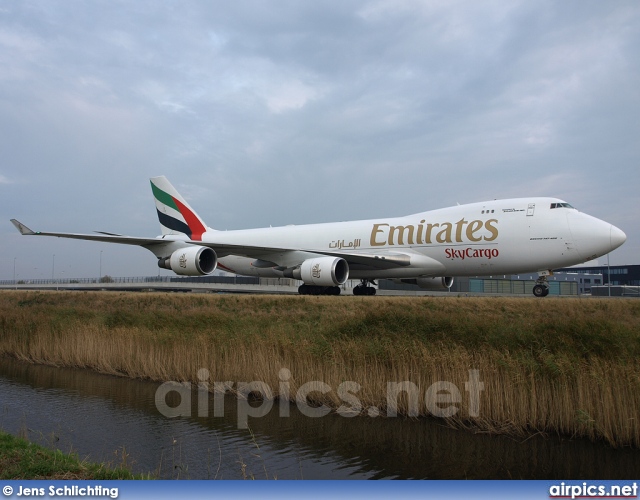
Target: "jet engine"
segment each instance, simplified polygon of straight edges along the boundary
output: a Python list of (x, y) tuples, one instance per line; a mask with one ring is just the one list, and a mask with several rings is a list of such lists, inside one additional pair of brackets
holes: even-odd
[(291, 278), (302, 280), (305, 284), (312, 285), (330, 287), (344, 284), (348, 280), (349, 270), (348, 264), (344, 259), (337, 257), (320, 257), (305, 260), (300, 266), (293, 269), (285, 270), (284, 275)]
[(158, 267), (171, 270), (178, 275), (195, 276), (207, 275), (213, 272), (217, 266), (217, 256), (214, 250), (210, 248), (201, 246), (190, 246), (174, 251), (168, 258), (160, 258), (158, 261)]
[(448, 290), (452, 286), (454, 279), (453, 277), (439, 277), (437, 278), (425, 278), (407, 279), (393, 280), (401, 283), (417, 285), (422, 289), (432, 291), (439, 291)]

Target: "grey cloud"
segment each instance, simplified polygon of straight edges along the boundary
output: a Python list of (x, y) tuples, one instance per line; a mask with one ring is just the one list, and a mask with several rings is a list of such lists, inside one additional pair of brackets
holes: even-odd
[[(158, 232), (147, 177), (166, 173), (212, 226), (231, 229), (269, 225), (326, 221), (410, 213), (453, 204), (507, 196), (554, 195), (625, 229), (630, 239), (611, 259), (636, 264), (640, 241), (628, 208), (638, 206), (638, 171), (640, 9), (635, 2), (426, 2), (395, 0), (347, 2), (107, 2), (76, 3), (35, 1), (15, 3), (0, 12), (0, 150), (4, 153), (0, 179), (3, 218), (26, 217), (25, 222), (45, 229), (87, 231), (95, 229), (145, 235)], [(112, 274), (156, 273), (152, 256), (126, 248), (108, 248), (118, 266)], [(51, 247), (9, 236), (1, 246), (3, 270), (13, 269), (9, 257), (20, 253), (47, 262)], [(94, 273), (90, 246), (63, 246), (80, 275)], [(12, 236), (13, 228), (7, 222), (5, 233)]]

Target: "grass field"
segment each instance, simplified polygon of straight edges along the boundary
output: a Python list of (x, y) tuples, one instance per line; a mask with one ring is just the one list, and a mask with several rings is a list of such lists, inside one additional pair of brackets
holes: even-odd
[[(37, 363), (93, 369), (105, 373), (146, 379), (198, 382), (198, 369), (208, 368), (211, 381), (263, 381), (278, 395), (281, 368), (290, 369), (289, 392), (293, 396), (305, 382), (320, 381), (332, 388), (327, 394), (313, 393), (314, 399), (335, 409), (345, 402), (335, 390), (345, 381), (354, 381), (362, 387), (356, 394), (364, 408), (377, 407), (384, 414), (392, 406), (401, 414), (411, 413), (413, 407), (405, 393), (392, 401), (387, 401), (387, 383), (409, 382), (417, 387), (419, 415), (429, 414), (425, 391), (436, 382), (445, 381), (455, 385), (460, 392), (456, 415), (446, 420), (449, 424), (489, 432), (505, 432), (523, 435), (539, 432), (585, 437), (618, 446), (640, 447), (640, 300), (418, 297), (325, 297), (53, 292), (12, 292), (0, 292), (0, 353)], [(465, 384), (469, 379), (469, 370), (477, 370), (483, 386), (478, 411), (474, 412)]]
[(63, 479), (86, 480), (141, 479), (145, 478), (139, 475), (135, 476), (124, 467), (110, 467), (103, 464), (95, 464), (80, 460), (77, 455), (64, 453), (58, 450), (54, 450), (37, 445), (26, 440), (0, 431), (0, 479), (4, 480), (27, 479), (41, 479), (58, 480)]

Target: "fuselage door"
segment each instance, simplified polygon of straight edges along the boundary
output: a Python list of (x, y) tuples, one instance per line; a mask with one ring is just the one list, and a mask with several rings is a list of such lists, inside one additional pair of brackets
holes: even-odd
[(529, 216), (533, 216), (534, 214), (535, 207), (535, 203), (529, 203), (528, 206), (526, 215)]

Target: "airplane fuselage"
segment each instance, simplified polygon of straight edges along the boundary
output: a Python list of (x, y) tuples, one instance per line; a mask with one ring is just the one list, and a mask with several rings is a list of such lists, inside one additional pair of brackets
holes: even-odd
[[(213, 238), (219, 243), (272, 247), (305, 248), (305, 251), (294, 252), (282, 256), (276, 266), (260, 265), (259, 259), (235, 256), (221, 257), (218, 264), (221, 268), (238, 274), (266, 277), (283, 277), (283, 272), (278, 267), (286, 267), (314, 255), (313, 249), (323, 253), (330, 251), (337, 255), (343, 252), (367, 254), (400, 250), (411, 254), (411, 265), (402, 268), (386, 269), (359, 269), (352, 265), (348, 277), (357, 279), (398, 278), (421, 276), (481, 276), (535, 272), (574, 265), (608, 253), (611, 249), (612, 241), (624, 234), (612, 225), (571, 208), (565, 207), (566, 203), (554, 198), (526, 198), (501, 200), (457, 206), (395, 218), (232, 231), (205, 233), (203, 239)], [(437, 262), (423, 263), (419, 256), (425, 256)], [(273, 261), (273, 255), (265, 256), (264, 263)]]

